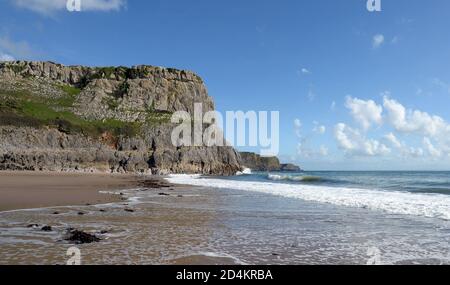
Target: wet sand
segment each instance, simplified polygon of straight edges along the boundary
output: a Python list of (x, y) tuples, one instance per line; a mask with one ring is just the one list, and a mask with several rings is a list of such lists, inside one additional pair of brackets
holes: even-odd
[[(174, 185), (158, 176), (145, 176), (65, 173), (19, 172), (0, 172), (0, 264), (64, 264), (66, 248), (75, 245), (66, 240), (68, 229), (73, 228), (96, 236), (100, 241), (93, 244), (81, 245), (76, 244), (83, 252), (83, 264), (152, 264), (193, 265), (240, 264), (230, 256), (208, 251), (203, 252), (200, 248), (206, 248), (213, 233), (210, 228), (214, 226), (215, 214), (207, 211), (185, 208), (185, 203), (198, 202), (208, 205), (215, 196), (204, 196), (206, 189), (182, 185)], [(132, 197), (139, 197), (142, 201), (138, 202)], [(43, 227), (49, 227), (49, 231), (44, 231)]]
[(201, 255), (193, 255), (191, 256), (183, 257), (174, 259), (167, 262), (167, 264), (172, 265), (194, 265), (192, 266), (201, 265), (243, 265), (238, 262), (232, 258), (228, 257), (215, 256)]
[(138, 186), (138, 177), (130, 175), (87, 174), (69, 173), (50, 173), (28, 172), (0, 172), (0, 211), (61, 206), (95, 204), (102, 204), (106, 203), (117, 202), (121, 200), (120, 195), (104, 194), (99, 192), (103, 190), (109, 190), (128, 189)]

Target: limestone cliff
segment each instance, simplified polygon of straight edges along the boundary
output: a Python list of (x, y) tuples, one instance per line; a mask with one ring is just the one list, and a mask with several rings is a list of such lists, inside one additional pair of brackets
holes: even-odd
[(253, 153), (249, 152), (241, 152), (240, 154), (242, 166), (252, 169), (254, 171), (272, 171), (293, 172), (297, 172), (302, 171), (300, 167), (293, 164), (281, 164), (277, 157), (263, 157), (258, 154)]
[(241, 169), (239, 155), (232, 147), (174, 147), (171, 142), (171, 131), (174, 126), (170, 121), (171, 113), (180, 110), (193, 113), (194, 103), (202, 103), (204, 112), (214, 109), (214, 103), (200, 77), (188, 71), (149, 66), (121, 67), (107, 67), (99, 68), (79, 66), (66, 66), (50, 62), (34, 62), (19, 61), (0, 63), (0, 170), (103, 171), (118, 172), (173, 173), (196, 173), (222, 175), (232, 175)]

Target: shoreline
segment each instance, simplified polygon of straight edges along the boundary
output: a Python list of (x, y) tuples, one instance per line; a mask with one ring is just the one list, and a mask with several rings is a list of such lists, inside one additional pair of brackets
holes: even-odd
[(101, 191), (113, 191), (139, 187), (144, 178), (134, 174), (114, 174), (92, 173), (63, 173), (59, 172), (5, 171), (0, 171), (0, 212), (35, 209), (53, 207), (92, 205), (122, 202), (122, 197), (118, 195), (101, 193)]
[[(116, 203), (65, 206), (1, 212), (0, 227), (2, 249), (0, 253), (0, 264), (6, 265), (33, 264), (65, 264), (67, 248), (74, 245), (81, 249), (84, 265), (112, 264), (116, 265), (137, 264), (198, 265), (274, 264), (366, 264), (368, 248), (378, 248), (383, 251), (382, 264), (448, 264), (449, 260), (445, 253), (448, 249), (448, 223), (442, 220), (376, 211), (355, 207), (348, 207), (250, 191), (245, 192), (231, 188), (217, 188), (210, 180), (207, 185), (192, 185), (161, 176), (107, 175), (90, 174), (28, 173), (13, 173), (15, 184), (25, 186), (23, 181), (41, 177), (48, 186), (49, 180), (64, 181), (64, 177), (79, 184), (88, 181), (102, 179), (119, 181), (118, 185), (128, 185), (129, 189), (117, 190), (125, 195), (113, 195), (123, 200)], [(74, 230), (94, 237), (98, 240), (77, 243), (67, 238)], [(379, 234), (387, 228), (386, 236)], [(0, 172), (0, 179), (7, 174)], [(24, 189), (29, 192), (34, 189)]]

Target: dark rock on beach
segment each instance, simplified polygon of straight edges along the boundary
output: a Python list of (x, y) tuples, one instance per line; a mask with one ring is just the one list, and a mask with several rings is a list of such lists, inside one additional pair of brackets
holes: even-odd
[(147, 179), (139, 182), (139, 186), (146, 189), (154, 189), (169, 188), (173, 186), (164, 180), (160, 179)]
[(45, 226), (41, 228), (41, 231), (47, 232), (51, 232), (52, 231), (52, 227), (50, 226)]
[(76, 244), (85, 244), (102, 241), (101, 240), (101, 239), (94, 235), (77, 230), (71, 229), (67, 231), (67, 238), (66, 236), (65, 240)]

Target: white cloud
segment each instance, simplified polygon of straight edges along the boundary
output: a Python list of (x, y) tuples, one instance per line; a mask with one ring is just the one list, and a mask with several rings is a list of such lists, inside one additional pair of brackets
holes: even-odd
[(436, 148), (432, 143), (430, 139), (427, 137), (426, 136), (423, 140), (423, 143), (426, 149), (431, 156), (436, 158), (441, 157), (442, 153), (440, 149)]
[(58, 10), (66, 9), (66, 5), (67, 1), (65, 0), (11, 0), (16, 6), (22, 8), (34, 11), (40, 13), (44, 14), (48, 14)]
[(440, 88), (444, 90), (445, 92), (450, 93), (450, 84), (449, 84), (438, 78), (433, 78), (432, 80), (432, 84), (433, 84)]
[[(306, 136), (302, 134), (302, 123), (299, 119), (295, 119), (294, 122), (294, 130), (296, 135), (299, 140), (298, 144), (297, 145), (297, 155), (302, 157), (304, 158), (308, 158), (328, 155), (328, 150), (325, 146), (321, 146), (319, 150), (309, 147), (310, 137)], [(318, 122), (313, 122), (315, 126), (314, 130), (315, 129), (317, 128), (317, 132), (321, 132), (321, 131), (325, 132), (325, 127), (318, 124)]]
[(408, 146), (403, 142), (402, 142), (391, 132), (382, 138), (386, 141), (397, 150), (397, 153), (401, 156), (411, 158), (409, 157), (415, 158), (422, 157), (424, 154), (424, 150), (421, 148), (410, 147)]
[(399, 23), (405, 25), (406, 25), (410, 24), (414, 22), (414, 19), (406, 18), (405, 19), (404, 17), (400, 19)]
[[(38, 13), (45, 14), (51, 14), (58, 11), (67, 10), (67, 0), (12, 0), (13, 3), (18, 7), (30, 10)], [(126, 6), (126, 0), (81, 0), (81, 10), (84, 11), (118, 11)]]
[(343, 150), (349, 155), (362, 156), (380, 156), (389, 154), (392, 150), (385, 145), (376, 140), (372, 139), (367, 139), (357, 130), (353, 129), (342, 123), (340, 123), (335, 126), (335, 138), (338, 142), (338, 146)]
[[(353, 142), (353, 140), (349, 137), (359, 137), (359, 133), (354, 132), (353, 129), (348, 128), (345, 124), (341, 123), (339, 123), (335, 128), (335, 137), (338, 143), (339, 147), (345, 150), (351, 150), (356, 148), (356, 147)], [(347, 133), (350, 132), (350, 135)]]
[(0, 52), (0, 61), (13, 61), (15, 60), (14, 57), (11, 56), (11, 55)]
[(318, 134), (324, 134), (326, 131), (326, 127), (324, 125), (320, 125), (317, 121), (313, 122), (314, 126), (313, 131), (314, 132)]
[(444, 121), (440, 116), (430, 115), (428, 113), (417, 110), (408, 110), (401, 104), (395, 100), (385, 96), (383, 105), (387, 112), (387, 117), (390, 124), (399, 132), (414, 133), (432, 137), (436, 137), (441, 135), (450, 133), (450, 125)]
[(375, 124), (381, 125), (383, 120), (382, 117), (383, 108), (375, 103), (373, 100), (366, 101), (348, 96), (346, 99), (346, 106), (351, 112), (351, 114), (356, 122), (362, 126), (364, 130), (368, 130), (371, 127), (372, 123), (377, 123)]
[(310, 89), (308, 92), (307, 96), (309, 101), (312, 101), (310, 102), (314, 101), (315, 97), (316, 99), (316, 94)]
[(118, 11), (125, 7), (126, 5), (126, 0), (82, 0), (82, 7), (81, 5), (82, 10), (89, 11)]
[(426, 91), (421, 88), (417, 88), (417, 89), (415, 94), (419, 96), (429, 96), (429, 97), (433, 95), (433, 93), (429, 91)]
[(5, 57), (10, 58), (17, 58), (26, 59), (32, 57), (34, 54), (30, 46), (27, 42), (23, 41), (14, 41), (9, 38), (10, 37), (4, 36), (0, 36), (0, 50), (4, 52), (0, 54), (3, 54)]
[(310, 158), (315, 156), (317, 154), (312, 149), (307, 146), (308, 142), (309, 141), (305, 138), (303, 138), (297, 145), (297, 155), (298, 155), (305, 158)]
[(388, 90), (386, 90), (380, 93), (381, 98), (382, 97), (386, 97), (384, 96), (390, 97), (391, 96), (391, 92)]
[(385, 39), (384, 35), (380, 34), (376, 34), (378, 35), (373, 36), (372, 42), (372, 46), (374, 49), (378, 48), (384, 43)]
[(403, 147), (403, 145), (392, 132), (390, 133), (385, 135), (383, 138), (388, 141), (391, 145), (399, 149)]
[(300, 138), (301, 138), (301, 132), (302, 124), (300, 120), (301, 119), (295, 119), (294, 122), (294, 129), (297, 137)]
[(308, 143), (306, 139), (303, 140), (297, 144), (297, 155), (302, 157), (305, 158), (319, 157), (328, 156), (329, 152), (329, 150), (326, 146), (322, 145), (320, 147), (318, 150), (310, 148), (307, 145)]
[(306, 150), (303, 143), (302, 144), (301, 142), (297, 144), (297, 155), (305, 157), (310, 157), (310, 155), (309, 151)]
[(320, 134), (324, 134), (326, 131), (326, 127), (322, 125), (320, 126), (318, 126), (315, 131)]
[(424, 154), (424, 152), (422, 148), (417, 148), (412, 147), (405, 149), (404, 154), (405, 154), (412, 157), (422, 157)]
[(336, 107), (336, 103), (337, 102), (333, 101), (330, 106), (330, 109), (333, 111), (335, 111)]
[(301, 71), (302, 74), (311, 74), (311, 72), (306, 68), (302, 68)]
[(322, 156), (328, 156), (329, 152), (329, 150), (326, 146), (322, 145), (319, 150), (319, 154)]
[(393, 127), (397, 133), (423, 137), (422, 143), (424, 148), (417, 148), (411, 147), (397, 139), (395, 133), (389, 133), (382, 138), (398, 150), (401, 155), (413, 157), (420, 157), (426, 154), (436, 158), (445, 155), (450, 155), (450, 124), (441, 117), (418, 110), (406, 109), (402, 104), (388, 96), (383, 96), (383, 105), (386, 112), (385, 117), (385, 121)]
[[(396, 100), (391, 98), (389, 92), (382, 92), (383, 104), (378, 104), (372, 100), (362, 100), (357, 98), (347, 97), (345, 107), (349, 109), (352, 117), (359, 127), (352, 127), (342, 123), (336, 125), (334, 129), (334, 136), (338, 147), (348, 156), (382, 156), (412, 158), (422, 158), (426, 157), (437, 158), (450, 158), (450, 123), (443, 119), (442, 117), (419, 110), (412, 109), (408, 109)], [(368, 130), (374, 125), (384, 125), (393, 129), (387, 133), (379, 139), (370, 138)], [(320, 133), (325, 131), (325, 127), (321, 128), (320, 122), (314, 122), (313, 132)], [(327, 153), (323, 148), (307, 154), (313, 153), (317, 155)], [(305, 153), (305, 146), (300, 145), (304, 155)], [(402, 139), (408, 139), (404, 142)]]

